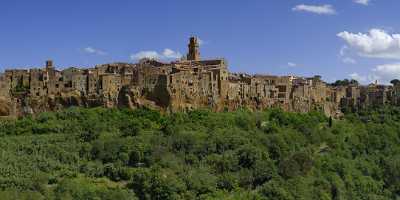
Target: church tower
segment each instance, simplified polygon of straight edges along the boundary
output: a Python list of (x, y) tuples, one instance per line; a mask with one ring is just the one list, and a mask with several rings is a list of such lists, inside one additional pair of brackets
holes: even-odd
[(196, 37), (191, 37), (190, 40), (188, 47), (189, 49), (189, 53), (187, 55), (187, 60), (198, 61), (200, 60), (200, 58), (199, 45), (198, 38)]

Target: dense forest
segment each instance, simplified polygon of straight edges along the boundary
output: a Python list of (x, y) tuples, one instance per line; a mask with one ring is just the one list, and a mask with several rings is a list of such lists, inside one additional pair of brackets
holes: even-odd
[(75, 199), (90, 200), (101, 199), (110, 200), (119, 199), (124, 200), (212, 199), (297, 200), (301, 199), (340, 200), (379, 200), (400, 198), (400, 108), (386, 107), (345, 115), (343, 119), (333, 120), (318, 112), (304, 114), (283, 112), (277, 109), (260, 112), (252, 112), (245, 110), (217, 113), (205, 110), (194, 111), (186, 113), (164, 114), (147, 109), (127, 110), (97, 108), (93, 109), (73, 108), (58, 112), (41, 114), (34, 117), (27, 117), (16, 120), (0, 119), (0, 199), (30, 199)]

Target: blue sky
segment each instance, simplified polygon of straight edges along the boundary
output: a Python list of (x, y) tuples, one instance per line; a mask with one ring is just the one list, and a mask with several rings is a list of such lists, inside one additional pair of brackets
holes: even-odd
[(202, 39), (201, 51), (204, 58), (222, 57), (228, 59), (230, 71), (241, 72), (284, 75), (291, 74), (309, 76), (320, 73), (326, 81), (353, 77), (365, 83), (377, 80), (383, 83), (400, 76), (400, 15), (398, 11), (400, 1), (396, 0), (256, 0), (249, 1), (215, 0), (171, 0), (165, 1), (157, 0), (117, 0), (113, 1), (99, 0), (36, 0), (1, 0), (0, 7), (0, 69), (42, 66), (46, 59), (53, 59), (59, 68), (74, 66), (87, 66), (118, 61), (132, 62), (145, 55), (170, 60), (186, 53), (188, 36), (195, 35)]

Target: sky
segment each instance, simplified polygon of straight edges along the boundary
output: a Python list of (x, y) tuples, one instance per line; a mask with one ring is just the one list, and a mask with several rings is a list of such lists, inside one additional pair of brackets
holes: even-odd
[(186, 54), (189, 36), (199, 36), (201, 43), (201, 54), (203, 59), (224, 58), (228, 61), (230, 71), (255, 74), (292, 75), (308, 76), (321, 75), (325, 81), (332, 82), (338, 79), (353, 78), (363, 83), (376, 81), (386, 83), (395, 78), (400, 78), (400, 8), (400, 0), (254, 0), (244, 1), (222, 0), (113, 0), (0, 0), (0, 72), (9, 68), (26, 68), (43, 66), (46, 59), (53, 59), (58, 69), (74, 66), (91, 67), (97, 64), (116, 62), (135, 62), (144, 56), (166, 61), (177, 59)]

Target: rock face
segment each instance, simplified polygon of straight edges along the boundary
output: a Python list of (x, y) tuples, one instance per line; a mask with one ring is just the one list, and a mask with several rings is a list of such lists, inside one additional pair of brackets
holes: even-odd
[(12, 114), (11, 111), (11, 106), (10, 102), (6, 102), (8, 101), (4, 99), (0, 99), (0, 116), (10, 116)]
[(102, 106), (107, 107), (126, 107), (131, 108), (148, 107), (168, 112), (185, 111), (200, 108), (208, 108), (215, 111), (234, 110), (242, 107), (246, 107), (253, 110), (279, 107), (287, 111), (300, 112), (308, 112), (312, 110), (321, 110), (330, 116), (340, 116), (340, 110), (350, 108), (355, 109), (373, 105), (394, 104), (400, 104), (400, 84), (391, 87), (382, 85), (372, 84), (368, 86), (360, 86), (354, 83), (335, 85), (329, 85), (322, 81), (320, 76), (309, 77), (253, 75), (229, 73), (225, 59), (201, 60), (197, 38), (191, 38), (189, 44), (189, 52), (186, 59), (167, 63), (149, 59), (144, 59), (135, 64), (123, 63), (116, 63), (100, 65), (88, 69), (70, 68), (59, 71), (55, 69), (52, 61), (47, 61), (45, 67), (39, 69), (19, 70), (6, 70), (4, 74), (0, 74), (0, 116), (19, 116), (38, 113), (45, 111), (53, 111), (73, 106), (88, 107)]

